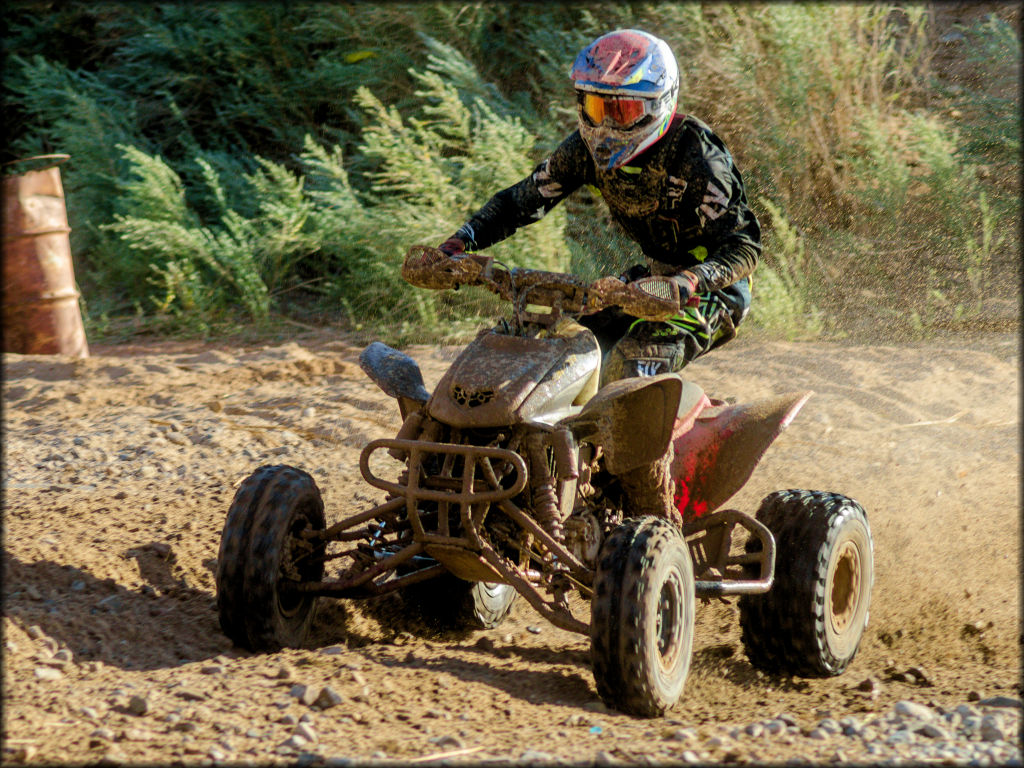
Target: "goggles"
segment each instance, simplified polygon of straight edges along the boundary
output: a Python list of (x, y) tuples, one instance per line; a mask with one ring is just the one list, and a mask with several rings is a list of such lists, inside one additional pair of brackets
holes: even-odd
[(581, 113), (594, 126), (601, 125), (606, 118), (611, 120), (614, 125), (623, 129), (631, 128), (655, 111), (656, 99), (640, 98), (625, 96), (606, 96), (591, 92), (581, 92), (577, 94)]

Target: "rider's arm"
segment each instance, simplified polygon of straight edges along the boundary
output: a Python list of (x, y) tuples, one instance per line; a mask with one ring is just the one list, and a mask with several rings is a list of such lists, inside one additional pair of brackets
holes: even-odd
[(700, 195), (694, 202), (701, 225), (699, 235), (680, 245), (690, 264), (684, 268), (696, 277), (696, 292), (718, 290), (749, 276), (757, 265), (762, 251), (760, 227), (754, 213), (748, 206), (743, 180), (724, 144), (704, 125), (698, 132), (698, 146), (703, 158), (701, 173), (696, 174), (694, 192)]
[(485, 248), (509, 237), (520, 227), (538, 221), (559, 202), (587, 181), (586, 175), (589, 167), (586, 146), (576, 131), (568, 138), (528, 176), (517, 183), (498, 192), (465, 223), (453, 236), (463, 242), (467, 250), (477, 250)]

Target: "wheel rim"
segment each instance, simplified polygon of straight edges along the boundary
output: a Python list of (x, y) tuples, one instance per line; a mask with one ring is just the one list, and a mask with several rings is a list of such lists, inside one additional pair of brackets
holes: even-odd
[(671, 670), (677, 665), (681, 656), (682, 614), (684, 601), (682, 579), (677, 570), (673, 569), (663, 583), (659, 594), (656, 626), (655, 630), (660, 663), (665, 670)]
[(854, 541), (847, 541), (842, 545), (837, 554), (830, 596), (830, 618), (833, 631), (838, 634), (844, 632), (850, 625), (856, 615), (860, 597), (861, 575), (860, 553)]
[(303, 609), (307, 595), (295, 588), (297, 584), (306, 581), (320, 579), (319, 563), (310, 560), (316, 548), (314, 544), (301, 536), (302, 532), (310, 528), (309, 521), (301, 515), (293, 524), (288, 534), (288, 540), (280, 566), (276, 592), (279, 612), (286, 617), (293, 616)]

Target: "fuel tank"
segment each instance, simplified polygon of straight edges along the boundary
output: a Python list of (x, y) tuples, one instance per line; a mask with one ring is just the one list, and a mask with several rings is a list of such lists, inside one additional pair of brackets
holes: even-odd
[(529, 337), (511, 335), (496, 328), (483, 331), (462, 352), (439, 382), (427, 406), (429, 416), (458, 428), (496, 427), (522, 422), (539, 422), (553, 425), (560, 419), (579, 411), (583, 404), (597, 392), (601, 355), (596, 339), (590, 331), (569, 318), (564, 318), (552, 327)]

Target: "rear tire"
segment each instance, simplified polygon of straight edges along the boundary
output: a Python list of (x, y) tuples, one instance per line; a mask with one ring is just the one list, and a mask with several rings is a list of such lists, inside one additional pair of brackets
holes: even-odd
[(325, 569), (322, 561), (325, 544), (313, 544), (299, 535), (304, 531), (325, 529), (324, 509), (320, 493), (312, 477), (304, 471), (283, 465), (261, 467), (242, 483), (230, 507), (223, 532), (218, 556), (216, 577), (218, 614), (222, 630), (237, 646), (260, 652), (279, 650), (283, 647), (299, 647), (307, 636), (315, 614), (316, 596), (295, 591), (293, 587), (299, 583), (321, 581)]
[[(775, 581), (767, 594), (742, 596), (739, 601), (742, 641), (752, 665), (766, 671), (810, 677), (834, 676), (842, 673), (854, 658), (867, 625), (873, 581), (873, 542), (865, 511), (856, 501), (840, 494), (814, 491), (790, 490), (772, 493), (763, 500), (756, 517), (770, 529), (776, 541)], [(752, 538), (747, 545), (748, 552), (760, 549), (760, 542)]]
[(421, 619), (442, 629), (449, 630), (471, 629), (486, 630), (496, 628), (507, 618), (518, 595), (513, 586), (500, 583), (470, 582), (447, 573), (429, 580), (409, 586), (402, 591), (403, 600), (418, 613)]
[(660, 717), (680, 699), (688, 673), (692, 649), (695, 601), (693, 568), (687, 544), (676, 526), (661, 518), (645, 517), (627, 520), (615, 529), (602, 546), (595, 575), (591, 617), (591, 659), (598, 693), (608, 706), (629, 714), (645, 717)]

